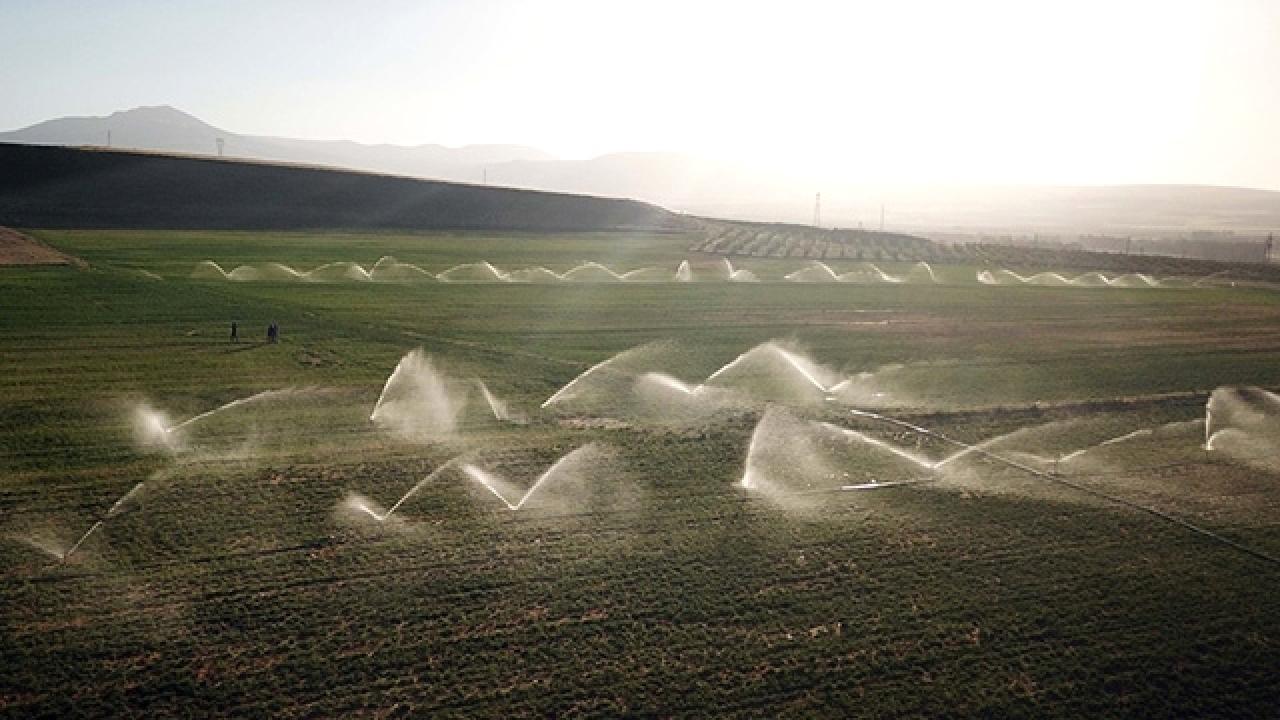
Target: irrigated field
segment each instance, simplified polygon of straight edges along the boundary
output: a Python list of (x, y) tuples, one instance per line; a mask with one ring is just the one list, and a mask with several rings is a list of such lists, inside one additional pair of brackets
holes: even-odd
[[(0, 714), (13, 717), (228, 715), (256, 717), (677, 715), (700, 716), (1270, 717), (1280, 705), (1280, 400), (1257, 388), (1212, 392), (1225, 386), (1280, 386), (1280, 293), (1231, 287), (1058, 287), (979, 285), (974, 266), (935, 266), (938, 284), (784, 283), (807, 259), (743, 258), (758, 283), (715, 282), (722, 260), (689, 252), (699, 239), (683, 235), (387, 235), (53, 231), (32, 233), (93, 268), (0, 269), (0, 608)], [(566, 271), (590, 260), (619, 271), (690, 263), (694, 283), (237, 282), (189, 277), (198, 265), (373, 263), (386, 254), (433, 274), (467, 262)], [(851, 410), (872, 411), (946, 434), (956, 445)], [(261, 343), (271, 321), (281, 325), (280, 345)], [(888, 262), (884, 270), (906, 277), (912, 266)], [(566, 389), (583, 371), (631, 349)]]

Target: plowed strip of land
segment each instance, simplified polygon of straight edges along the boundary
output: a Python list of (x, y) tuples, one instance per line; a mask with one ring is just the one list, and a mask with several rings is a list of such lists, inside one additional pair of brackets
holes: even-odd
[(6, 227), (0, 227), (0, 266), (51, 265), (71, 265), (77, 267), (88, 267), (84, 261), (56, 250), (27, 235)]

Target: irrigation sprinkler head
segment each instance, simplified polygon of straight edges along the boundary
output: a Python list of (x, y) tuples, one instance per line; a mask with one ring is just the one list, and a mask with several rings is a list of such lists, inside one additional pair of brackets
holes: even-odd
[(145, 405), (136, 407), (134, 418), (135, 437), (141, 446), (161, 447), (173, 451), (176, 437), (165, 415)]

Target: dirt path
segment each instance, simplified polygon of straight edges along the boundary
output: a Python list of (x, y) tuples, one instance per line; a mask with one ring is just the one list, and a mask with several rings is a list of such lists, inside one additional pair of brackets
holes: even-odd
[(12, 229), (0, 226), (0, 266), (47, 265), (69, 265), (85, 269), (88, 265), (82, 260), (56, 250), (31, 237)]

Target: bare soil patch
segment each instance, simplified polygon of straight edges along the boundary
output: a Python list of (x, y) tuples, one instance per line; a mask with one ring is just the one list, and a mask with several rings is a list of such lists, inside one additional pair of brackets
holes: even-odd
[(51, 265), (69, 265), (82, 268), (87, 267), (87, 263), (80, 259), (56, 250), (33, 238), (10, 228), (0, 226), (0, 266)]

